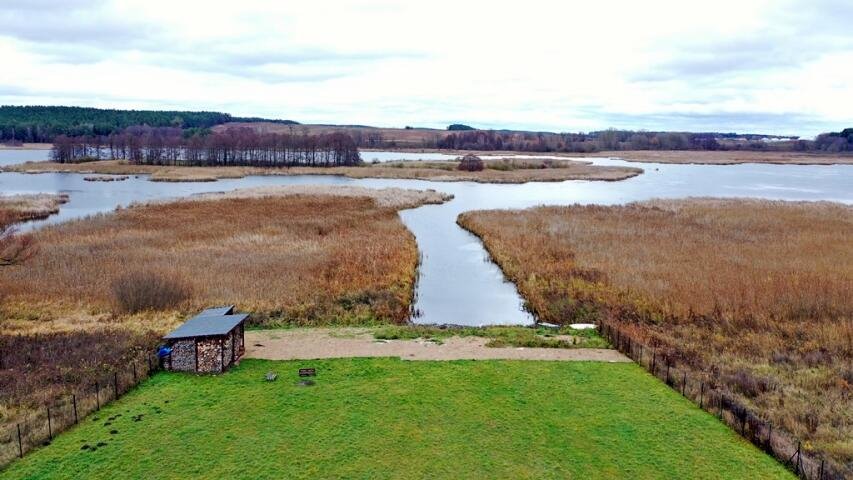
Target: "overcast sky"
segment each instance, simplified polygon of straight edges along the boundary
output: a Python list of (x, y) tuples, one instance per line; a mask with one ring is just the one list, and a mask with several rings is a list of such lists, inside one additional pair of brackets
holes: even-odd
[(299, 122), (442, 127), (457, 121), (484, 128), (519, 128), (558, 131), (587, 131), (611, 127), (654, 130), (745, 131), (808, 136), (853, 125), (853, 0), (619, 1), (398, 1), (164, 1), (0, 0), (0, 103), (68, 105), (147, 109), (200, 109), (224, 111), (237, 115), (295, 119)]

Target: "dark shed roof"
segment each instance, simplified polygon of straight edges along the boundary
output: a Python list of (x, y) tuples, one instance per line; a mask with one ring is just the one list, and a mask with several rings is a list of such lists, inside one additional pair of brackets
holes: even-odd
[(233, 314), (234, 305), (227, 306), (215, 307), (206, 309), (197, 315), (197, 317), (205, 316), (218, 315), (229, 315)]
[(228, 333), (247, 318), (249, 314), (223, 314), (218, 312), (233, 312), (233, 306), (205, 310), (198, 315), (192, 318), (164, 337), (166, 339), (178, 339), (205, 336), (211, 336), (224, 335)]

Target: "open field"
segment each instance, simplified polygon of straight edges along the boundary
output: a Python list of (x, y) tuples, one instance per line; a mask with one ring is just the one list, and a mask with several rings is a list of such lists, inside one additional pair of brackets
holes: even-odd
[(458, 171), (446, 162), (402, 162), (391, 165), (378, 164), (355, 167), (300, 167), (278, 168), (242, 167), (186, 167), (139, 165), (132, 165), (122, 161), (110, 160), (81, 163), (32, 162), (8, 166), (4, 170), (25, 173), (70, 172), (75, 173), (125, 175), (150, 174), (150, 181), (214, 181), (224, 178), (240, 178), (250, 175), (337, 175), (353, 178), (394, 178), (439, 181), (470, 181), (488, 183), (522, 183), (535, 181), (595, 180), (614, 181), (621, 180), (641, 174), (643, 170), (636, 168), (595, 166), (582, 162), (559, 162), (555, 167), (547, 168), (528, 162), (530, 168), (524, 168), (522, 163), (512, 166), (492, 168), (477, 172)]
[(588, 360), (618, 362), (631, 361), (626, 357), (613, 349), (593, 330), (554, 333), (525, 327), (501, 327), (454, 329), (439, 329), (435, 327), (405, 326), (386, 326), (369, 328), (312, 328), (256, 330), (246, 332), (246, 357), (279, 360), (360, 357), (398, 357), (405, 360), (465, 360), (502, 359), (533, 360)]
[(135, 350), (151, 350), (157, 338), (194, 312), (211, 305), (236, 304), (239, 310), (251, 312), (256, 324), (302, 324), (401, 323), (408, 317), (418, 259), (415, 240), (399, 219), (397, 209), (445, 201), (444, 194), (428, 191), (300, 186), (289, 188), (246, 190), (179, 201), (135, 206), (106, 214), (43, 228), (31, 234), (40, 250), (24, 264), (4, 267), (0, 280), (0, 386), (4, 394), (0, 409), (0, 424), (83, 385)]
[(656, 201), (612, 207), (588, 206), (538, 208), (524, 211), (495, 211), (464, 213), (458, 222), (481, 237), (493, 258), (518, 287), (528, 305), (544, 322), (565, 323), (611, 317), (682, 367), (690, 369), (779, 427), (806, 441), (804, 449), (823, 452), (842, 466), (853, 462), (853, 402), (850, 397), (853, 386), (853, 256), (850, 240), (853, 229), (853, 207), (827, 203), (794, 203), (748, 200), (695, 199), (675, 201)]
[[(11, 465), (2, 478), (65, 478), (108, 479), (120, 472), (127, 478), (504, 478), (792, 478), (783, 467), (631, 363), (495, 361), (407, 362), (394, 359), (341, 359), (337, 360), (283, 361), (245, 360), (228, 374), (210, 377), (163, 372), (40, 450)], [(317, 368), (316, 386), (297, 387), (297, 368)], [(268, 371), (279, 373), (276, 382), (265, 382), (262, 378)]]
[(419, 148), (427, 144), (434, 144), (438, 140), (442, 139), (453, 132), (443, 129), (421, 128), (404, 129), (400, 128), (389, 128), (366, 126), (354, 126), (307, 124), (290, 125), (270, 122), (230, 122), (215, 126), (211, 130), (220, 131), (235, 128), (250, 128), (260, 133), (319, 135), (337, 133), (344, 133), (356, 138), (360, 138), (366, 142), (375, 141), (394, 141), (399, 148)]
[(0, 227), (30, 220), (46, 218), (58, 212), (61, 205), (68, 201), (68, 194), (22, 194), (8, 196), (0, 195)]

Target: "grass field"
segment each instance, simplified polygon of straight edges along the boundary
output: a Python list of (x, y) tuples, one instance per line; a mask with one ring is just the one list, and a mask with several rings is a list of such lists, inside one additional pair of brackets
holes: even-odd
[(528, 304), (541, 320), (560, 324), (613, 317), (642, 341), (707, 382), (720, 387), (774, 425), (803, 440), (804, 450), (822, 452), (829, 459), (853, 469), (853, 314), (853, 250), (850, 238), (853, 231), (853, 208), (839, 204), (778, 202), (754, 200), (691, 199), (654, 201), (613, 207), (592, 206), (546, 207), (520, 211), (489, 211), (462, 214), (460, 223), (483, 238), (488, 251), (517, 286)]
[[(88, 479), (137, 478), (648, 478), (792, 478), (783, 467), (635, 365), (588, 362), (467, 361), (445, 362), (407, 362), (395, 359), (344, 359), (284, 362), (249, 360), (222, 376), (198, 376), (170, 373), (160, 374), (54, 441), (0, 472), (2, 479), (84, 478)], [(303, 367), (317, 367), (316, 386), (297, 387), (296, 369)], [(280, 374), (276, 382), (264, 382), (263, 375), (270, 370)]]

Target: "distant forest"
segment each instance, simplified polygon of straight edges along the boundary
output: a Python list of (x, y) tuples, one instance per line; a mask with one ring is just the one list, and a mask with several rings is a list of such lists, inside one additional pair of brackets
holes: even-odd
[(781, 137), (715, 133), (655, 132), (610, 130), (588, 133), (547, 133), (481, 130), (454, 132), (436, 141), (435, 148), (465, 150), (499, 150), (541, 152), (585, 152), (631, 150), (749, 150), (853, 152), (853, 129), (846, 129), (840, 132), (820, 134), (814, 141)]
[(172, 127), (184, 129), (205, 129), (231, 121), (250, 122), (260, 121), (293, 124), (298, 123), (287, 120), (269, 120), (252, 117), (245, 118), (232, 116), (226, 113), (216, 112), (122, 110), (56, 106), (0, 106), (0, 140), (5, 141), (33, 143), (50, 142), (58, 135), (74, 136), (95, 135), (107, 135), (118, 133), (131, 126), (144, 125), (152, 127)]
[[(337, 126), (339, 132), (350, 137), (357, 148), (385, 148), (408, 147), (465, 150), (500, 150), (534, 152), (584, 152), (634, 150), (754, 150), (844, 153), (853, 151), (853, 129), (849, 128), (836, 132), (821, 134), (814, 140), (775, 136), (710, 132), (703, 133), (630, 131), (613, 129), (587, 133), (563, 133), (504, 130), (476, 130), (466, 124), (452, 124), (445, 130), (417, 129), (382, 129), (355, 125)], [(72, 138), (89, 137), (78, 142), (89, 143), (92, 138), (118, 137), (139, 128), (170, 128), (169, 139), (179, 130), (186, 144), (192, 137), (207, 138), (212, 127), (230, 122), (256, 123), (261, 122), (298, 125), (294, 120), (271, 120), (254, 117), (236, 117), (220, 112), (146, 111), (40, 106), (1, 106), (0, 111), (0, 141), (7, 143), (34, 142), (52, 142), (59, 136)], [(307, 134), (307, 126), (302, 133)]]
[(336, 133), (317, 135), (302, 135), (259, 133), (248, 127), (230, 128), (220, 132), (201, 131), (188, 136), (185, 131), (175, 127), (159, 127), (135, 126), (118, 133), (95, 136), (88, 135), (72, 137), (61, 135), (54, 138), (51, 155), (54, 162), (69, 163), (107, 159), (126, 160), (133, 164), (197, 166), (249, 166), (272, 167), (307, 166), (354, 166), (362, 163), (357, 146), (351, 137), (343, 133)]

